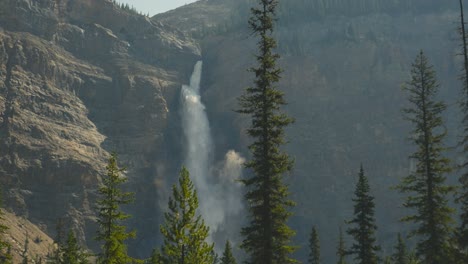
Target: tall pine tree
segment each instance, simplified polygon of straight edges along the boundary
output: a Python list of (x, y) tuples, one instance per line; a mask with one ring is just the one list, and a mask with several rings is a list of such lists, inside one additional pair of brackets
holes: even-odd
[(63, 261), (60, 263), (67, 264), (87, 264), (89, 263), (87, 259), (88, 258), (88, 254), (84, 251), (78, 243), (78, 242), (74, 233), (71, 229), (67, 235), (67, 239), (66, 243), (63, 248)]
[(354, 242), (351, 248), (347, 253), (355, 256), (356, 263), (361, 264), (377, 264), (379, 259), (376, 252), (380, 250), (380, 247), (376, 245), (376, 240), (375, 235), (377, 228), (374, 216), (375, 210), (374, 198), (370, 193), (370, 188), (367, 177), (365, 176), (363, 167), (361, 165), (358, 182), (355, 191), (355, 196), (352, 200), (354, 203), (354, 218), (347, 223), (351, 225), (346, 232), (354, 238)]
[(444, 103), (434, 100), (439, 86), (436, 79), (435, 72), (422, 51), (421, 51), (412, 66), (411, 79), (403, 88), (409, 93), (410, 108), (404, 109), (405, 116), (414, 126), (410, 137), (417, 148), (416, 152), (410, 157), (417, 162), (416, 170), (404, 178), (398, 187), (401, 192), (408, 194), (403, 206), (415, 210), (413, 214), (401, 219), (415, 224), (411, 235), (415, 235), (420, 238), (416, 248), (417, 255), (422, 257), (424, 264), (445, 264), (449, 256), (448, 240), (452, 230), (451, 226), (453, 209), (448, 206), (447, 196), (453, 189), (445, 184), (446, 174), (450, 171), (449, 160), (443, 156), (444, 149), (443, 140), (446, 134), (442, 117), (442, 113), (446, 108)]
[(172, 196), (169, 200), (169, 212), (165, 212), (165, 222), (160, 228), (161, 232), (164, 237), (164, 243), (161, 249), (160, 261), (165, 264), (172, 264), (213, 263), (214, 259), (213, 250), (213, 245), (206, 242), (209, 233), (209, 229), (205, 224), (201, 216), (197, 214), (198, 202), (197, 193), (186, 168), (181, 169), (178, 187), (174, 185), (172, 191)]
[(64, 219), (62, 218), (58, 218), (56, 224), (56, 236), (54, 240), (54, 248), (50, 255), (48, 253), (47, 259), (47, 263), (50, 264), (59, 264), (63, 263), (63, 249), (65, 244), (64, 223)]
[(462, 149), (462, 154), (464, 155), (463, 162), (461, 165), (462, 169), (462, 173), (459, 179), (460, 185), (461, 184), (457, 198), (457, 202), (461, 205), (460, 207), (461, 211), (460, 216), (461, 219), (460, 224), (456, 233), (457, 237), (459, 252), (458, 258), (460, 258), (466, 263), (468, 263), (468, 55), (467, 38), (466, 34), (463, 1), (459, 0), (460, 10), (460, 33), (462, 44), (463, 65), (461, 78), (463, 86), (463, 94), (461, 102), (461, 106), (463, 115), (463, 130), (462, 141), (460, 145)]
[(24, 264), (28, 264), (30, 262), (29, 259), (29, 235), (27, 232), (25, 240), (24, 245), (23, 251), (21, 252), (22, 262), (20, 263)]
[(406, 246), (404, 241), (400, 233), (398, 233), (397, 241), (397, 245), (395, 247), (395, 252), (392, 256), (393, 263), (396, 264), (408, 264), (409, 260), (409, 258)]
[(338, 259), (337, 264), (346, 264), (346, 249), (342, 229), (340, 226), (339, 231), (339, 236), (338, 243), (336, 251), (336, 254)]
[(316, 227), (314, 226), (310, 235), (309, 242), (310, 253), (309, 254), (308, 263), (313, 264), (319, 264), (321, 263), (320, 252), (320, 245), (318, 233)]
[(247, 88), (239, 100), (241, 109), (237, 111), (251, 116), (251, 125), (247, 132), (254, 142), (248, 147), (253, 157), (244, 165), (253, 173), (242, 181), (248, 189), (245, 196), (250, 216), (250, 222), (241, 232), (244, 238), (241, 246), (248, 254), (246, 263), (265, 264), (285, 264), (298, 262), (289, 255), (295, 251), (295, 247), (291, 245), (291, 237), (296, 233), (286, 224), (291, 214), (289, 210), (295, 204), (288, 198), (289, 194), (288, 187), (283, 182), (283, 175), (292, 169), (292, 161), (288, 155), (279, 148), (285, 143), (284, 136), (284, 128), (294, 121), (281, 111), (281, 107), (286, 104), (283, 93), (276, 88), (277, 84), (280, 79), (281, 70), (276, 65), (279, 55), (273, 52), (277, 45), (273, 37), (274, 29), (274, 23), (278, 0), (257, 0), (258, 5), (251, 9), (252, 14), (249, 23), (253, 33), (259, 37), (257, 54), (256, 58), (258, 65), (250, 69), (255, 75), (254, 86)]
[(54, 246), (56, 246), (52, 254), (47, 256), (46, 263), (51, 264), (84, 264), (89, 263), (88, 258), (90, 256), (78, 243), (78, 241), (75, 236), (75, 233), (70, 229), (67, 236), (65, 237), (63, 226), (63, 219), (59, 219), (56, 225), (56, 229), (57, 235), (54, 242)]
[(133, 193), (122, 191), (122, 184), (128, 180), (121, 175), (126, 169), (118, 167), (117, 160), (117, 156), (114, 152), (109, 159), (107, 167), (107, 174), (102, 178), (103, 184), (99, 189), (99, 199), (97, 200), (98, 212), (98, 218), (97, 222), (99, 226), (95, 240), (103, 242), (102, 251), (98, 257), (98, 264), (126, 264), (136, 261), (127, 255), (127, 247), (125, 244), (125, 240), (136, 237), (135, 232), (126, 232), (126, 226), (121, 223), (132, 216), (125, 213), (121, 210), (120, 206), (133, 202)]
[(223, 255), (221, 259), (221, 264), (237, 264), (237, 263), (232, 253), (232, 249), (231, 245), (229, 241), (226, 241), (225, 250), (224, 249)]

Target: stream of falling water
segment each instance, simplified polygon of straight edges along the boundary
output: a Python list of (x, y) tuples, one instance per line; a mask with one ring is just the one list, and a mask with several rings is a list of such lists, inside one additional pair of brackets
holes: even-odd
[[(209, 122), (204, 105), (201, 100), (200, 91), (203, 62), (199, 60), (195, 65), (190, 81), (190, 85), (183, 85), (181, 95), (182, 104), (181, 115), (186, 146), (185, 147), (186, 151), (184, 164), (189, 171), (193, 182), (197, 190), (199, 201), (199, 211), (206, 223), (210, 228), (210, 238), (213, 242), (217, 242), (216, 235), (221, 236), (219, 240), (228, 238), (227, 236), (238, 233), (238, 229), (239, 220), (234, 217), (238, 217), (242, 209), (242, 201), (240, 187), (236, 180), (241, 177), (242, 170), (244, 159), (236, 152), (232, 150), (228, 151), (225, 156), (223, 161), (218, 164), (214, 164), (215, 159), (213, 155), (214, 149)], [(219, 241), (224, 245), (224, 242)]]

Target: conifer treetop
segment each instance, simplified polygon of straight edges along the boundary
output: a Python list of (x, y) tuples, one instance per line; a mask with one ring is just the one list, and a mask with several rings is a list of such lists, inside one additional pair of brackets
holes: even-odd
[(287, 225), (287, 221), (291, 215), (290, 209), (295, 203), (288, 198), (289, 194), (288, 187), (283, 182), (283, 176), (290, 171), (293, 165), (292, 159), (280, 148), (285, 142), (285, 135), (284, 128), (293, 122), (293, 119), (284, 114), (280, 108), (286, 104), (283, 92), (276, 87), (280, 79), (281, 69), (276, 65), (279, 55), (275, 53), (276, 41), (273, 37), (276, 9), (278, 4), (278, 0), (258, 0), (252, 9), (249, 24), (253, 34), (258, 37), (256, 59), (257, 65), (249, 69), (255, 76), (254, 84), (250, 87), (246, 88), (243, 95), (239, 98), (239, 113), (246, 114), (251, 117), (251, 124), (247, 131), (253, 142), (248, 146), (252, 157), (244, 164), (251, 172), (248, 177), (242, 180), (247, 189), (245, 196), (251, 221), (240, 231), (244, 238), (241, 247), (248, 254), (246, 263), (265, 264), (283, 264), (296, 263), (297, 261), (290, 256), (297, 248), (291, 245), (291, 239), (295, 232)]

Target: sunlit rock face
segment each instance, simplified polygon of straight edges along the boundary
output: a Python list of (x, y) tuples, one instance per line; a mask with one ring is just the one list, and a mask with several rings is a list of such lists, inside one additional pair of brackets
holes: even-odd
[(179, 130), (171, 123), (177, 123), (178, 98), (181, 85), (190, 75), (193, 65), (200, 56), (198, 45), (181, 32), (143, 16), (121, 10), (110, 1), (68, 0), (5, 0), (0, 3), (0, 107), (1, 114), (0, 135), (0, 155), (1, 179), (7, 206), (39, 225), (53, 236), (57, 219), (63, 218), (78, 231), (79, 237), (94, 249), (96, 192), (110, 152), (117, 151), (122, 165), (127, 167), (128, 189), (136, 192), (138, 204), (127, 209), (135, 216), (129, 224), (140, 231), (139, 239), (131, 246), (133, 253), (150, 252), (156, 241), (160, 216), (160, 204), (179, 164), (178, 152), (169, 148), (177, 149)]

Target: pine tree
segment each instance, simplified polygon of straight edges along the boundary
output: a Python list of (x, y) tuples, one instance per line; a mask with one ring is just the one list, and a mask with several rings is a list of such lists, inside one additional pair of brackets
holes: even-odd
[(459, 250), (459, 254), (458, 258), (462, 259), (466, 263), (468, 263), (468, 51), (464, 17), (463, 1), (459, 0), (460, 10), (460, 32), (462, 43), (463, 67), (463, 72), (461, 77), (463, 85), (463, 92), (464, 96), (462, 97), (461, 104), (462, 112), (464, 116), (462, 124), (463, 124), (463, 132), (462, 141), (460, 145), (464, 156), (464, 160), (462, 166), (462, 173), (459, 180), (461, 186), (457, 197), (457, 201), (460, 205), (461, 212), (460, 217), (461, 218), (460, 225), (456, 232)]
[(339, 231), (339, 237), (337, 249), (336, 254), (338, 258), (338, 260), (337, 264), (346, 264), (346, 251), (344, 239), (342, 229), (340, 226)]
[(47, 263), (50, 264), (62, 264), (63, 262), (63, 249), (65, 241), (64, 226), (64, 220), (61, 218), (59, 218), (56, 223), (56, 236), (54, 240), (54, 245), (55, 247), (51, 255), (47, 257)]
[(353, 237), (355, 242), (353, 244), (351, 249), (346, 253), (356, 255), (355, 260), (360, 264), (377, 264), (379, 259), (376, 252), (380, 250), (380, 247), (376, 245), (375, 233), (377, 229), (375, 222), (374, 213), (375, 204), (374, 203), (374, 198), (370, 193), (370, 188), (367, 177), (365, 176), (363, 167), (361, 165), (358, 182), (355, 191), (355, 198), (351, 200), (354, 202), (354, 218), (347, 223), (353, 225), (352, 227), (348, 228), (347, 233)]
[(24, 244), (24, 248), (21, 254), (22, 260), (22, 264), (28, 264), (29, 262), (29, 234), (26, 234), (26, 236)]
[(221, 264), (235, 264), (237, 263), (232, 253), (232, 248), (230, 242), (228, 241), (230, 240), (226, 241), (225, 249), (223, 253), (223, 255), (221, 259)]
[(422, 257), (424, 264), (445, 264), (449, 256), (448, 240), (452, 230), (451, 226), (452, 220), (451, 216), (453, 209), (448, 206), (447, 195), (454, 189), (444, 184), (446, 180), (445, 174), (450, 171), (449, 160), (443, 156), (444, 147), (443, 140), (446, 134), (441, 114), (447, 108), (442, 102), (434, 101), (439, 87), (436, 79), (435, 72), (422, 51), (421, 51), (412, 66), (411, 79), (403, 88), (409, 93), (410, 108), (404, 109), (405, 116), (415, 127), (411, 134), (411, 139), (417, 147), (416, 152), (410, 157), (417, 162), (416, 170), (404, 178), (397, 188), (402, 192), (408, 194), (403, 205), (416, 211), (412, 214), (402, 219), (404, 221), (414, 223), (414, 228), (410, 235), (420, 237), (416, 250), (417, 255)]
[(198, 202), (197, 193), (190, 179), (189, 173), (185, 167), (181, 169), (179, 181), (179, 187), (174, 185), (172, 191), (172, 196), (169, 200), (169, 212), (165, 212), (165, 223), (160, 227), (161, 232), (164, 237), (164, 243), (161, 249), (161, 259), (163, 264), (174, 264), (213, 263), (213, 245), (206, 242), (208, 236), (209, 230), (201, 216), (197, 214)]
[(99, 189), (99, 198), (97, 202), (98, 208), (98, 218), (97, 222), (99, 226), (96, 239), (98, 241), (103, 242), (102, 251), (99, 255), (98, 260), (98, 264), (124, 264), (136, 261), (127, 255), (127, 247), (124, 243), (127, 239), (135, 237), (135, 232), (127, 232), (125, 226), (120, 223), (132, 216), (124, 213), (120, 208), (121, 205), (130, 204), (133, 200), (133, 193), (121, 191), (121, 185), (126, 182), (126, 178), (120, 175), (125, 169), (118, 167), (117, 160), (117, 156), (114, 152), (109, 159), (107, 167), (107, 174), (103, 179), (103, 184)]
[[(5, 239), (8, 228), (9, 230), (8, 226), (4, 225), (5, 224), (0, 223), (0, 264), (7, 264), (12, 263), (11, 249), (11, 245)], [(3, 203), (2, 194), (0, 189), (0, 221), (4, 221)]]
[(413, 252), (409, 254), (408, 259), (408, 264), (420, 264), (421, 262), (414, 252)]
[(392, 256), (392, 261), (393, 259), (394, 264), (408, 264), (409, 260), (409, 259), (406, 246), (404, 241), (402, 238), (400, 232), (398, 235), (398, 239), (397, 244), (395, 247), (395, 252)]
[(247, 190), (245, 197), (248, 205), (250, 221), (241, 231), (244, 239), (241, 245), (248, 255), (245, 263), (266, 264), (286, 264), (298, 262), (289, 256), (295, 251), (296, 247), (291, 246), (291, 237), (296, 233), (286, 224), (291, 214), (288, 210), (295, 205), (289, 198), (288, 186), (283, 183), (283, 175), (291, 170), (293, 162), (287, 154), (279, 149), (285, 143), (284, 136), (284, 128), (294, 121), (284, 114), (280, 108), (286, 104), (283, 93), (276, 88), (280, 78), (281, 69), (276, 64), (279, 57), (274, 51), (277, 45), (276, 40), (272, 37), (274, 30), (274, 23), (278, 0), (257, 0), (258, 5), (251, 9), (252, 14), (249, 23), (254, 34), (259, 36), (257, 60), (258, 66), (249, 69), (255, 74), (254, 86), (247, 88), (239, 100), (240, 108), (239, 113), (250, 115), (251, 119), (251, 124), (246, 133), (253, 138), (253, 143), (248, 147), (253, 157), (244, 165), (253, 172), (250, 177), (243, 180)]
[(79, 245), (74, 233), (71, 229), (68, 234), (66, 243), (63, 249), (63, 264), (85, 264), (89, 263), (87, 259), (88, 256), (84, 251)]
[(163, 264), (162, 259), (162, 257), (160, 251), (156, 249), (155, 248), (152, 252), (152, 254), (149, 260), (149, 263), (152, 264)]
[(308, 262), (311, 264), (319, 264), (321, 263), (320, 254), (320, 245), (318, 233), (316, 227), (314, 226), (310, 235), (309, 242), (310, 251), (309, 256)]
[(215, 251), (214, 248), (211, 253), (212, 258), (212, 262), (210, 263), (207, 264), (218, 264), (220, 263), (219, 256)]
[(7, 249), (7, 252), (4, 259), (5, 260), (4, 264), (8, 264), (12, 263), (12, 256), (11, 249), (11, 245), (9, 245)]
[(389, 256), (385, 257), (384, 258), (383, 264), (393, 264), (392, 261), (391, 257), (387, 257)]

